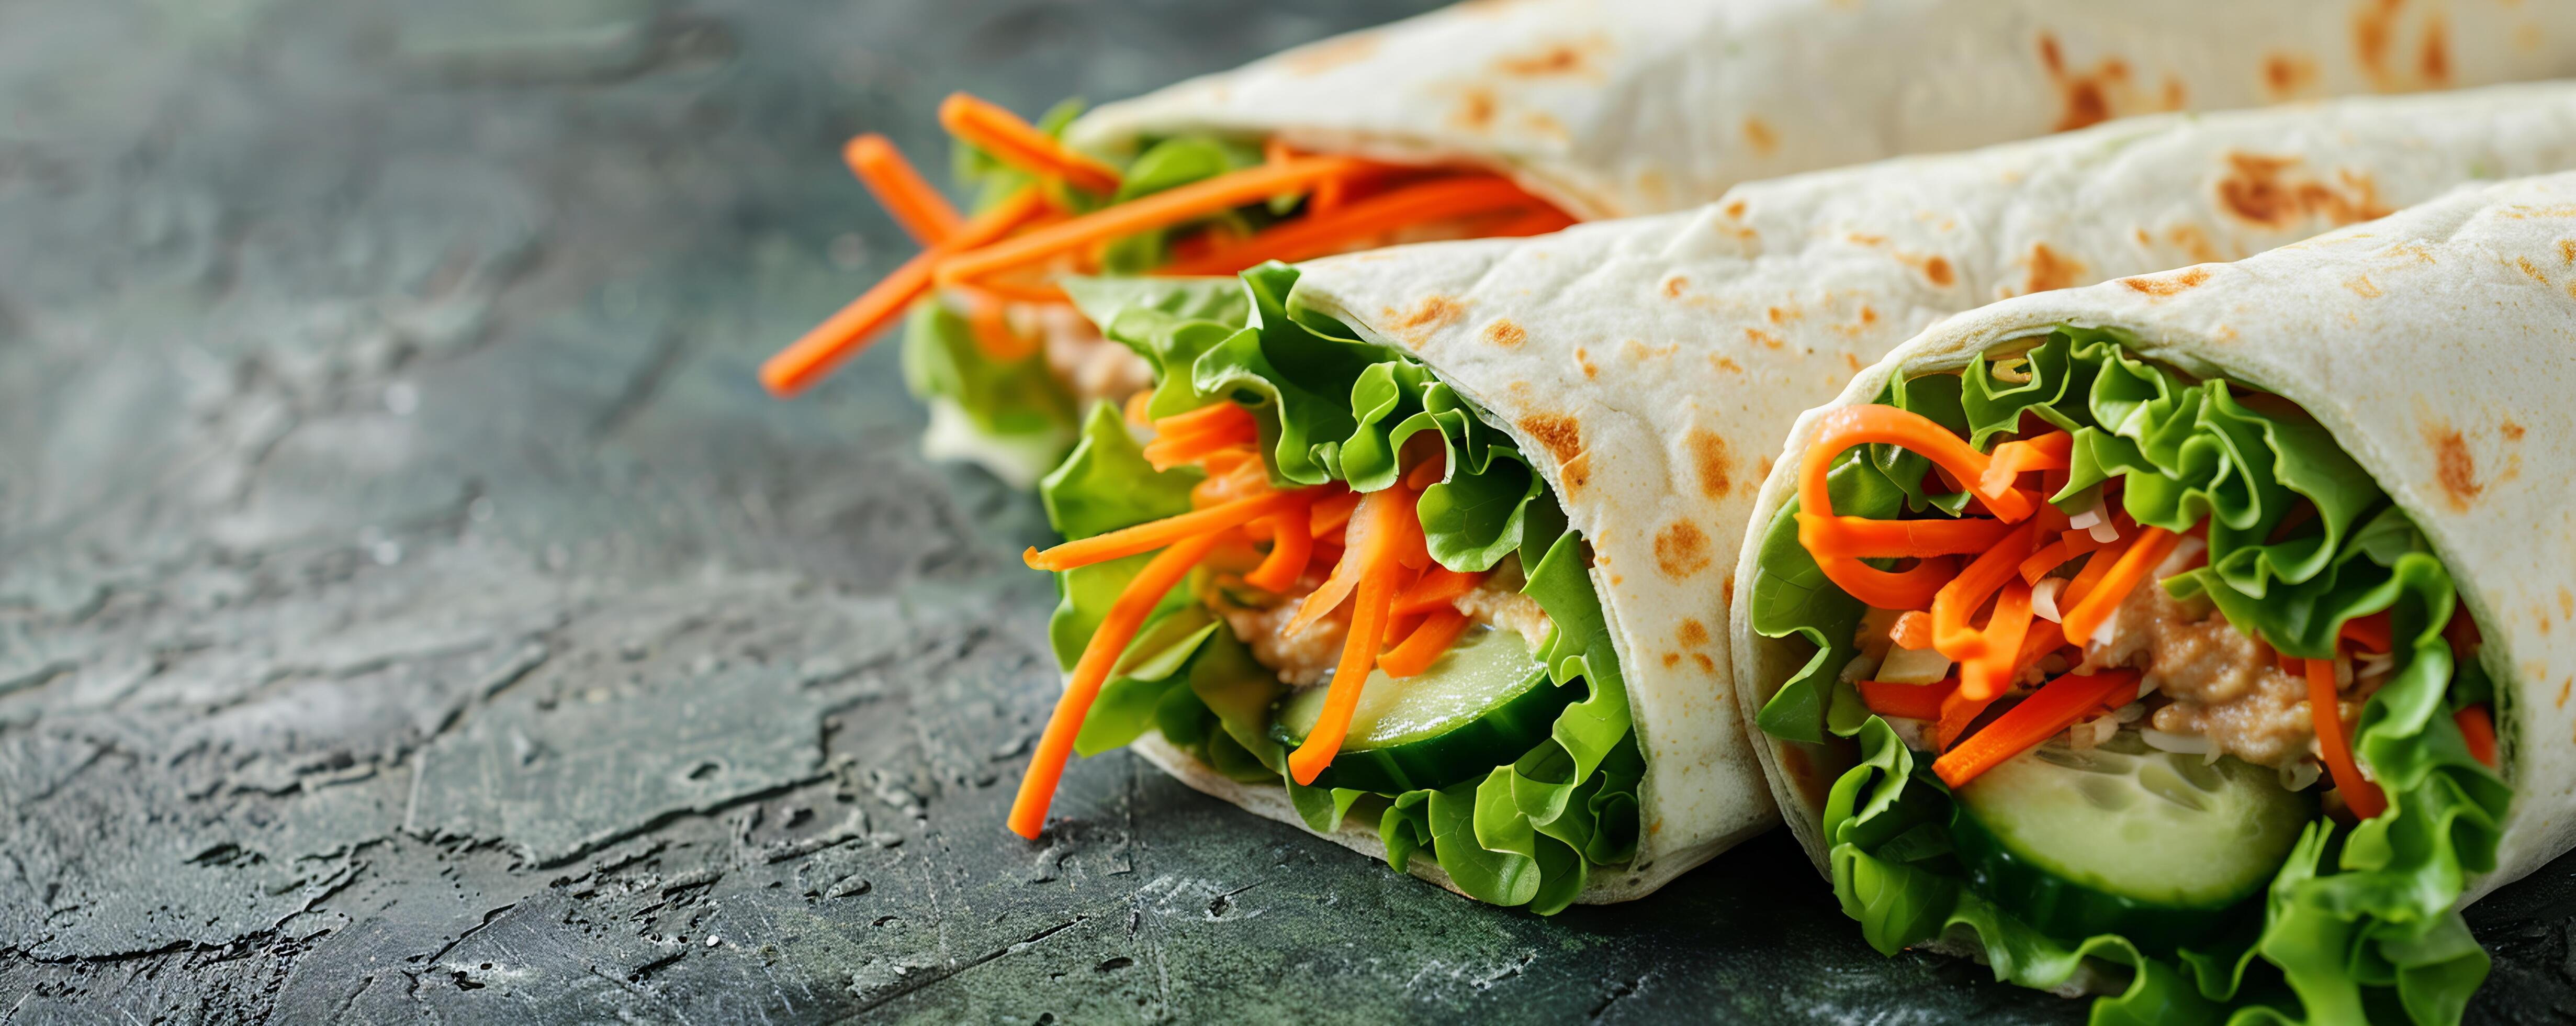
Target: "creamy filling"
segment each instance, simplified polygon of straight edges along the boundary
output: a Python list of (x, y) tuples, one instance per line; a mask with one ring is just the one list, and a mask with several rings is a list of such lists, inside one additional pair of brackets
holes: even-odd
[[(1288, 630), (1304, 598), (1323, 582), (1311, 573), (1295, 593), (1263, 605), (1228, 600), (1236, 597), (1220, 591), (1210, 604), (1226, 621), (1238, 640), (1245, 644), (1257, 662), (1274, 671), (1282, 682), (1299, 689), (1329, 682), (1338, 666), (1349, 631), (1350, 603), (1346, 601), (1297, 632)], [(1515, 631), (1534, 652), (1552, 628), (1552, 622), (1536, 601), (1519, 592), (1526, 580), (1515, 556), (1508, 556), (1474, 588), (1456, 597), (1450, 604), (1477, 628), (1501, 628)]]

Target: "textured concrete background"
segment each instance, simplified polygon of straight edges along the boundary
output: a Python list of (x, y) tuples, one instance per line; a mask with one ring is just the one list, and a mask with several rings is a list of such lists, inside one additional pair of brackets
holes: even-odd
[[(1076, 765), (1048, 843), (1026, 845), (1000, 827), (1014, 780), (1055, 685), (1039, 643), (1048, 585), (1013, 555), (1044, 532), (1034, 504), (972, 470), (923, 464), (889, 346), (802, 402), (773, 403), (752, 382), (755, 362), (910, 252), (835, 159), (840, 139), (870, 127), (935, 157), (934, 101), (964, 87), (1030, 112), (1067, 93), (1120, 96), (1398, 12), (1365, 0), (1309, 4), (672, 0), (13, 0), (0, 6), (0, 858), (0, 1022), (393, 1021), (1084, 1021), (1233, 1019), (2067, 1021), (2081, 1007), (1982, 981), (1974, 965), (1866, 951), (1784, 835), (1759, 840), (1641, 903), (1543, 918), (1477, 906), (1184, 790), (1123, 753)], [(2472, 916), (2500, 964), (2473, 1020), (2562, 1020), (2576, 1012), (2576, 868), (2563, 864), (2490, 900)]]

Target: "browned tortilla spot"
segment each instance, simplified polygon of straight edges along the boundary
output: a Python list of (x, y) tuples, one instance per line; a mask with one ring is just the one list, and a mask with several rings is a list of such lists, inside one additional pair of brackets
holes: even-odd
[(1573, 351), (1573, 356), (1582, 374), (1587, 380), (1596, 379), (1599, 371), (1597, 365), (1589, 358), (1588, 350), (1582, 347), (1578, 347)]
[(1654, 552), (1659, 569), (1668, 576), (1677, 579), (1685, 578), (1706, 568), (1712, 560), (1708, 536), (1698, 526), (1687, 520), (1676, 520), (1659, 531), (1654, 540)]
[(1742, 131), (1748, 143), (1757, 155), (1768, 156), (1778, 149), (1778, 140), (1774, 131), (1763, 121), (1757, 117), (1748, 117), (1743, 122)]
[(2542, 270), (2532, 261), (2527, 257), (2518, 256), (2513, 259), (2516, 266), (2522, 273), (2543, 285), (2551, 284), (2550, 280)]
[(2367, 175), (2346, 169), (2337, 175), (2341, 188), (2314, 179), (2290, 180), (2285, 173), (2301, 161), (2295, 156), (2267, 156), (2237, 152), (2228, 154), (2230, 173), (2216, 186), (2224, 209), (2243, 220), (2274, 228), (2288, 228), (2307, 217), (2322, 216), (2339, 226), (2387, 216), (2394, 211), (2378, 201), (2375, 181)]
[(2478, 481), (2475, 461), (2462, 434), (2448, 423), (2434, 422), (2424, 426), (2425, 439), (2434, 447), (2437, 480), (2449, 505), (2456, 511), (2466, 511), (2483, 492), (2485, 486)]
[(2520, 441), (2525, 436), (2527, 428), (2510, 419), (2504, 419), (2499, 426), (2500, 433), (2509, 441)]
[(2198, 286), (2208, 280), (2210, 273), (2206, 268), (2192, 267), (2169, 275), (2133, 277), (2120, 279), (2121, 284), (2135, 291), (2152, 296), (2170, 296)]
[(1696, 471), (1701, 491), (1710, 498), (1725, 498), (1732, 490), (1732, 460), (1729, 446), (1724, 436), (1705, 428), (1694, 428), (1685, 436), (1692, 464)]
[(2037, 41), (2042, 64), (2060, 94), (2063, 111), (2054, 128), (2059, 131), (2078, 129), (2109, 120), (2113, 115), (2110, 90), (2117, 86), (2125, 86), (2129, 77), (2128, 65), (2116, 58), (2107, 58), (2081, 72), (2069, 72), (2054, 34), (2042, 32)]
[(2025, 261), (2026, 271), (2024, 292), (2038, 292), (2069, 288), (2081, 281), (2087, 270), (2085, 265), (2069, 255), (2060, 253), (2043, 242), (2035, 242)]
[(1523, 344), (1527, 338), (1527, 332), (1523, 327), (1506, 318), (1498, 318), (1487, 326), (1483, 333), (1485, 340), (1492, 344), (1506, 348), (1514, 348)]
[(2224, 258), (2219, 252), (2199, 225), (2186, 223), (2174, 227), (2168, 231), (2168, 238), (2195, 261), (2205, 263), (2221, 262)]
[(1828, 786), (1822, 775), (1814, 765), (1806, 746), (1795, 743), (1782, 743), (1777, 748), (1778, 760), (1784, 777), (1805, 804), (1808, 812), (1820, 811), (1827, 804)]
[(2161, 108), (2167, 111), (2179, 111), (2187, 106), (2187, 89), (2180, 79), (2169, 75), (2163, 80)]
[(1669, 669), (1677, 666), (1682, 658), (1682, 653), (1669, 651), (1663, 654), (1662, 659), (1663, 666)]
[(2355, 277), (2344, 282), (2345, 287), (2364, 298), (2377, 298), (2384, 294), (2382, 290), (2365, 275)]
[(1471, 87), (1462, 94), (1458, 107), (1451, 114), (1451, 122), (1472, 131), (1484, 131), (1491, 125), (1496, 111), (1497, 102), (1491, 90), (1480, 87)]
[(1580, 425), (1576, 419), (1568, 415), (1549, 413), (1534, 413), (1523, 416), (1516, 424), (1523, 434), (1543, 445), (1561, 464), (1570, 461), (1583, 451)]
[(2439, 13), (2429, 15), (2419, 60), (2419, 68), (2425, 82), (2430, 85), (2439, 86), (2447, 83), (2449, 76), (2449, 59), (2447, 51), (2445, 24)]
[(1709, 360), (1714, 368), (1731, 373), (1743, 373), (1743, 367), (1735, 361), (1721, 354), (1709, 354)]
[(2392, 78), (2387, 60), (2399, 8), (2403, 6), (2404, 0), (2376, 0), (2353, 15), (2353, 28), (2355, 51), (2358, 62), (2373, 79), (2384, 83)]
[(2561, 239), (2556, 243), (2563, 262), (2576, 265), (2576, 239)]
[(1379, 36), (1372, 32), (1363, 32), (1326, 40), (1289, 51), (1280, 58), (1283, 67), (1294, 74), (1310, 76), (1364, 60), (1373, 55), (1379, 47)]
[(1391, 308), (1382, 312), (1391, 319), (1390, 327), (1398, 334), (1415, 341), (1455, 322), (1465, 314), (1465, 305), (1457, 300), (1433, 294), (1421, 300), (1409, 311), (1399, 314)]
[(2303, 56), (2277, 52), (2267, 56), (2264, 62), (2264, 82), (2270, 98), (2277, 100), (2286, 100), (2301, 94), (2317, 76), (2317, 67), (2313, 60)]
[(1950, 263), (1943, 256), (1933, 255), (1923, 260), (1920, 267), (1928, 281), (1937, 288), (1949, 288), (1955, 281), (1955, 273)]
[(1776, 350), (1783, 347), (1784, 341), (1778, 336), (1758, 328), (1748, 327), (1743, 329), (1748, 339), (1765, 347)]
[(1726, 203), (1722, 209), (1729, 218), (1740, 219), (1744, 217), (1747, 209), (1746, 201), (1737, 199)]
[[(1715, 665), (1711, 657), (1705, 653), (1695, 652), (1690, 655), (1703, 674), (1714, 673)], [(1719, 701), (1725, 700), (1722, 691), (1719, 695)]]
[[(1589, 453), (1582, 453), (1560, 465), (1559, 474), (1565, 496), (1569, 500), (1575, 498), (1589, 485)], [(1615, 585), (1619, 579), (1615, 574), (1612, 579)]]
[(1520, 77), (1539, 77), (1590, 73), (1595, 70), (1590, 65), (1587, 51), (1607, 48), (1607, 40), (1595, 37), (1582, 45), (1571, 43), (1557, 43), (1535, 53), (1507, 56), (1496, 61), (1495, 68), (1503, 74)]
[(1676, 275), (1665, 280), (1663, 284), (1663, 294), (1669, 298), (1680, 298), (1689, 283), (1684, 276)]
[(1712, 636), (1706, 625), (1698, 619), (1685, 617), (1680, 623), (1677, 632), (1677, 640), (1685, 648), (1700, 648), (1710, 643)]

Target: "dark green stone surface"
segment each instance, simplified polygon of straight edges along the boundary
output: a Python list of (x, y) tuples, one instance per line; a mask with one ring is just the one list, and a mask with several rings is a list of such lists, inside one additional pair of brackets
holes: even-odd
[[(1972, 964), (1865, 950), (1785, 836), (1761, 838), (1642, 902), (1543, 918), (1478, 906), (1187, 791), (1122, 753), (1075, 766), (1047, 844), (1023, 844), (1000, 821), (1055, 679), (1038, 639), (1049, 590), (1015, 555), (1044, 531), (1034, 505), (972, 470), (923, 464), (889, 346), (799, 403), (769, 401), (751, 380), (755, 363), (911, 251), (836, 162), (839, 140), (873, 127), (934, 158), (933, 103), (964, 87), (1030, 112), (1069, 92), (1116, 97), (1400, 12), (1360, 0), (1313, 4), (417, 0), (11, 0), (0, 7), (0, 1022), (1128, 1021), (2075, 1021), (2081, 1006), (1985, 982)], [(2473, 1021), (2563, 1021), (2575, 1013), (2576, 868), (2562, 863), (2472, 913), (2499, 966)]]

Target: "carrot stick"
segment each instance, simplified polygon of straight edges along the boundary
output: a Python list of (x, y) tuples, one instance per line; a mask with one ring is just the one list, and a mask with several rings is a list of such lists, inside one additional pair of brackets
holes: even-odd
[(1981, 482), (1983, 492), (2000, 492), (2013, 486), (2016, 477), (2022, 472), (2067, 469), (2071, 461), (2072, 435), (2066, 431), (2057, 430), (2031, 438), (1999, 444), (1990, 455), (1990, 464)]
[(1031, 303), (1068, 303), (1070, 298), (1055, 282), (1034, 280), (1010, 276), (998, 276), (979, 280), (973, 284), (979, 289), (1010, 300)]
[(1286, 631), (1291, 634), (1298, 633), (1335, 608), (1350, 595), (1368, 568), (1367, 560), (1390, 539), (1380, 537), (1387, 529), (1384, 525), (1397, 522), (1399, 531), (1409, 528), (1417, 536), (1420, 532), (1417, 516), (1404, 489), (1397, 488), (1364, 494), (1352, 513), (1344, 537), (1344, 551), (1325, 582), (1306, 597)]
[(960, 91), (945, 98), (938, 112), (942, 126), (952, 135), (979, 148), (1003, 162), (1041, 177), (1059, 178), (1074, 187), (1088, 192), (1104, 194), (1116, 191), (1122, 176), (1116, 169), (1075, 151), (1005, 109)]
[[(1355, 515), (1343, 566), (1358, 566), (1351, 626), (1319, 719), (1305, 741), (1287, 758), (1291, 774), (1300, 784), (1310, 784), (1338, 752), (1380, 644), (1409, 545), (1417, 546), (1420, 533), (1410, 494), (1398, 487), (1367, 494)], [(1311, 602), (1300, 618), (1313, 609)]]
[(1128, 424), (1139, 427), (1151, 427), (1152, 419), (1148, 413), (1155, 391), (1149, 388), (1132, 394), (1125, 402), (1122, 409), (1122, 417)]
[(2180, 535), (2150, 525), (2120, 556), (2105, 575), (2060, 618), (2065, 637), (2079, 644), (2088, 644), (2095, 633), (2132, 591), (2144, 582), (2180, 541)]
[(1485, 237), (1522, 237), (1548, 234), (1559, 231), (1578, 223), (1576, 219), (1552, 207), (1525, 213), (1481, 233)]
[[(1935, 649), (1949, 658), (1964, 662), (1985, 655), (1989, 649), (1983, 634), (1969, 626), (1969, 617), (2010, 580), (2015, 580), (2018, 564), (2026, 555), (2036, 535), (2037, 523), (2026, 523), (2014, 529), (1966, 567), (1936, 593), (1930, 608)], [(1971, 697), (1993, 697), (1991, 692), (1975, 691)], [(2018, 648), (2018, 633), (2009, 647)], [(2028, 592), (2026, 583), (2022, 593), (2026, 603)]]
[(1117, 660), (1161, 598), (1196, 566), (1218, 539), (1219, 532), (1213, 530), (1178, 540), (1153, 559), (1118, 595), (1106, 617), (1087, 644), (1051, 715), (1017, 793), (1007, 822), (1011, 831), (1033, 840), (1043, 827), (1046, 813), (1085, 717)]
[(1311, 530), (1318, 539), (1342, 530), (1346, 525), (1362, 496), (1358, 493), (1346, 491), (1320, 499), (1316, 504)]
[(1090, 214), (941, 261), (934, 278), (941, 284), (966, 282), (1040, 262), (1102, 242), (1214, 214), (1276, 195), (1311, 187), (1316, 182), (1351, 172), (1363, 164), (1351, 158), (1319, 157), (1249, 167), (1098, 210)]
[(1256, 522), (1268, 524), (1272, 549), (1256, 569), (1242, 576), (1246, 583), (1271, 592), (1285, 592), (1295, 585), (1310, 560), (1314, 544), (1308, 525), (1312, 507), (1312, 502), (1296, 505)]
[[(1810, 555), (1842, 557), (1919, 557), (1986, 552), (2015, 528), (2003, 522), (1989, 519), (1936, 519), (1886, 520), (1846, 516), (1816, 519), (1829, 522), (1831, 526), (1817, 531), (1816, 543), (1809, 546)], [(1803, 535), (1809, 515), (1799, 514)]]
[(1397, 615), (1408, 615), (1427, 612), (1449, 606), (1460, 596), (1467, 594), (1485, 579), (1490, 571), (1462, 572), (1435, 565), (1427, 570), (1415, 584), (1402, 592), (1395, 600), (1393, 608)]
[(1961, 661), (1960, 670), (1961, 692), (1971, 699), (1998, 697), (2009, 687), (2016, 675), (2016, 660), (2024, 649), (2024, 642), (2033, 620), (2030, 598), (2030, 585), (2009, 577), (1997, 600), (1988, 624), (1979, 637), (1984, 653)]
[(1994, 698), (1971, 699), (1954, 688), (1942, 700), (1935, 728), (1936, 749), (1944, 751), (1950, 749), (1986, 709), (1994, 703)]
[(1294, 262), (1339, 252), (1358, 243), (1381, 240), (1386, 234), (1406, 227), (1496, 211), (1534, 207), (1544, 204), (1504, 177), (1488, 175), (1464, 175), (1433, 180), (1346, 204), (1328, 215), (1311, 214), (1285, 222), (1192, 260), (1167, 266), (1161, 273), (1180, 275), (1231, 274), (1271, 259)]
[[(1817, 435), (1802, 456), (1798, 477), (1800, 542), (1812, 552), (1829, 543), (1839, 527), (1825, 481), (1834, 461), (1853, 446), (1874, 443), (1897, 444), (1922, 454), (1963, 481), (1982, 481), (1990, 460), (1936, 421), (1898, 408), (1874, 404), (1833, 409), (1820, 416)], [(1948, 578), (1947, 567), (1931, 560), (1905, 572), (1880, 571), (1850, 557), (1819, 555), (1814, 558), (1826, 576), (1856, 598), (1875, 607), (1893, 609), (1922, 609)], [(1977, 494), (2002, 521), (2019, 522), (2035, 512), (2034, 500), (2018, 490)]]
[(1408, 678), (1424, 672), (1443, 654), (1448, 651), (1470, 622), (1465, 615), (1453, 609), (1440, 609), (1431, 612), (1407, 635), (1402, 643), (1379, 658), (1378, 665), (1392, 678)]
[(2018, 568), (2019, 575), (2026, 583), (2035, 584), (2050, 572), (2073, 559), (2066, 542), (2061, 539), (2043, 545), (2021, 563)]
[(2139, 672), (2128, 669), (2109, 669), (2089, 676), (2067, 675), (2054, 679), (1959, 745), (1934, 760), (1934, 771), (1944, 783), (1955, 789), (2014, 756), (2041, 743), (2100, 707), (2124, 705), (2134, 699)]
[(1255, 426), (1250, 413), (1237, 403), (1226, 401), (1218, 401), (1192, 410), (1155, 419), (1151, 424), (1159, 435), (1184, 435), (1210, 431), (1245, 429)]
[(1446, 456), (1445, 449), (1437, 451), (1433, 457), (1421, 461), (1405, 474), (1403, 481), (1406, 488), (1418, 492), (1442, 481), (1446, 475)]
[(2362, 776), (2353, 754), (2338, 702), (2333, 659), (2309, 659), (2304, 660), (2312, 724), (2320, 749), (2336, 788), (2359, 820), (2373, 819), (2386, 809), (2386, 799), (2379, 787)]
[(2498, 768), (2495, 729), (2487, 707), (2483, 705), (2471, 705), (2456, 711), (2454, 718), (2473, 757), (2491, 769)]
[(1950, 678), (1932, 684), (1924, 685), (1891, 683), (1874, 680), (1861, 680), (1857, 686), (1865, 706), (1874, 714), (1932, 721), (1940, 720), (1945, 701), (1957, 687), (1957, 679)]
[(1008, 322), (1006, 302), (990, 295), (976, 295), (969, 300), (968, 323), (979, 353), (996, 362), (1016, 362), (1036, 353), (1042, 340), (1018, 334)]
[(884, 135), (868, 132), (850, 139), (844, 150), (845, 163), (903, 229), (925, 247), (937, 245), (957, 235), (964, 221), (954, 207), (910, 164)]
[(948, 253), (989, 243), (1046, 210), (1046, 200), (1033, 188), (1023, 189), (966, 223), (947, 241), (906, 262), (884, 280), (764, 363), (759, 373), (764, 386), (780, 397), (792, 396), (814, 383), (862, 348), (884, 326), (898, 316), (929, 287), (938, 261)]
[(1920, 611), (1906, 611), (1899, 616), (1892, 626), (1890, 633), (1891, 641), (1899, 648), (1918, 650), (1933, 648), (1935, 635), (1931, 615)]
[(1024, 562), (1033, 569), (1059, 571), (1133, 555), (1170, 545), (1183, 538), (1219, 531), (1314, 500), (1327, 485), (1253, 496), (1060, 544), (1042, 552), (1032, 546), (1024, 552)]
[(1180, 465), (1197, 462), (1218, 451), (1247, 446), (1258, 439), (1248, 433), (1240, 437), (1220, 432), (1209, 432), (1175, 438), (1159, 437), (1143, 446), (1142, 454), (1155, 470), (1164, 471)]
[(2373, 653), (2389, 653), (2393, 651), (2392, 627), (2388, 612), (2384, 610), (2370, 615), (2348, 619), (2342, 625), (2338, 633), (2338, 640), (2348, 640), (2354, 642), (2357, 651)]

